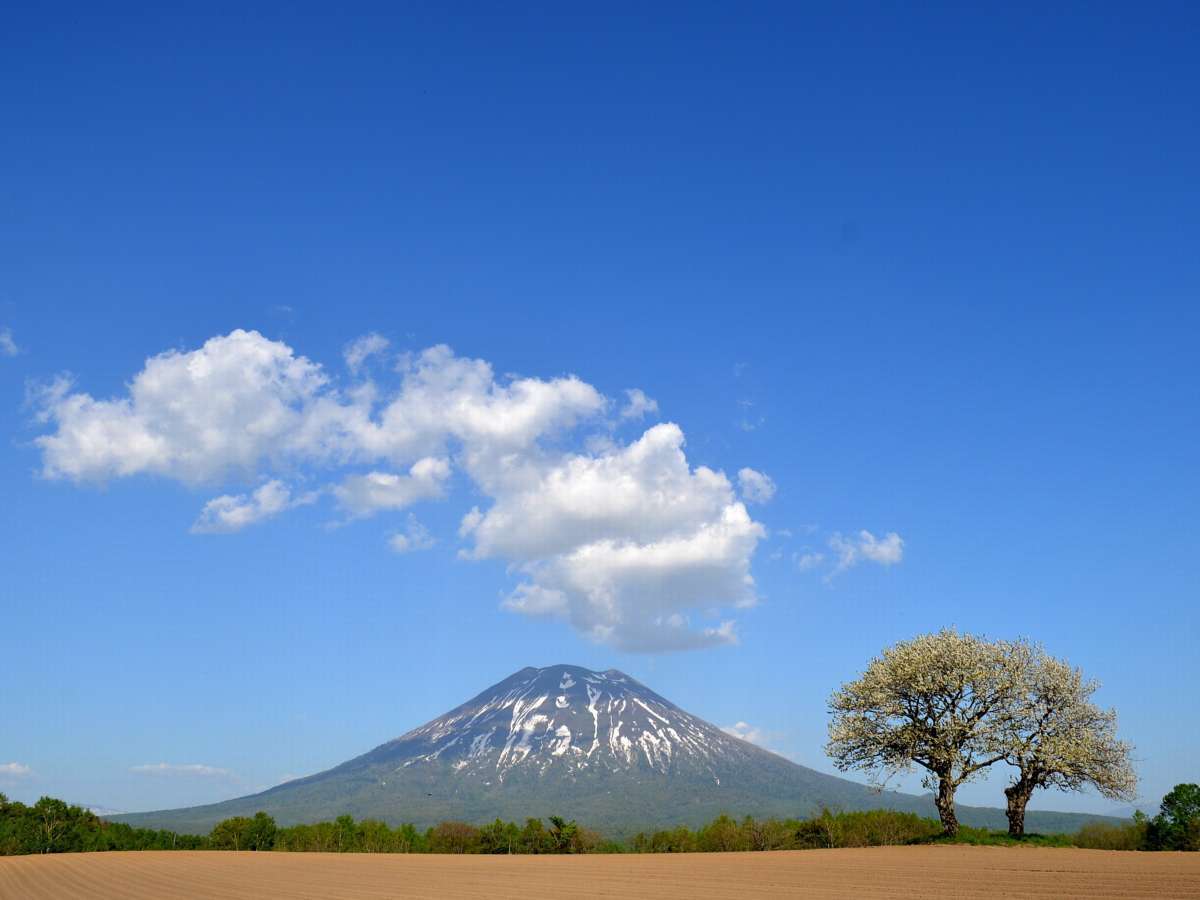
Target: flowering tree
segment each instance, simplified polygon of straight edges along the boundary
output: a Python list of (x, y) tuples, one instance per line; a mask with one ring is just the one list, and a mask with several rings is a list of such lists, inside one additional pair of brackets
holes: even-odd
[(1023, 836), (1026, 805), (1035, 789), (1050, 787), (1075, 791), (1090, 786), (1109, 799), (1134, 800), (1137, 781), (1130, 760), (1131, 746), (1116, 738), (1116, 711), (1101, 709), (1090, 700), (1099, 686), (1097, 682), (1084, 679), (1081, 671), (1033, 646), (1022, 680), (1021, 690), (1005, 720), (1006, 759), (1018, 772), (1005, 790), (1010, 836)]
[(935, 792), (935, 801), (945, 834), (953, 836), (959, 831), (954, 799), (957, 788), (1008, 755), (1009, 717), (1021, 690), (1033, 650), (1027, 643), (989, 641), (950, 629), (896, 644), (870, 663), (861, 677), (841, 687), (830, 699), (829, 741), (826, 750), (841, 771), (866, 770), (877, 783), (918, 766), (927, 772), (923, 784)]

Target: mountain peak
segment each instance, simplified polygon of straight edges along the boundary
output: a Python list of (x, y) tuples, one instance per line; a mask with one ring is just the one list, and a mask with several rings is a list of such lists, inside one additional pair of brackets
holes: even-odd
[(461, 779), (503, 780), (516, 772), (543, 775), (553, 772), (575, 775), (588, 771), (653, 771), (665, 774), (680, 770), (719, 781), (721, 768), (740, 764), (750, 752), (764, 753), (688, 714), (616, 668), (598, 671), (575, 665), (523, 668), (455, 709), (343, 766), (392, 764), (396, 770), (448, 765)]
[(509, 676), (510, 679), (519, 676), (528, 676), (534, 674), (540, 675), (545, 673), (566, 672), (595, 676), (603, 676), (611, 678), (631, 679), (626, 673), (614, 668), (601, 671), (593, 670), (583, 666), (565, 663), (559, 663), (541, 667), (527, 666)]

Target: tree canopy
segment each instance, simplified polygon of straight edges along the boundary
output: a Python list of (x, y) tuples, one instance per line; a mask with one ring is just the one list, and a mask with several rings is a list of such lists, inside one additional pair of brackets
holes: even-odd
[(1194, 783), (1178, 784), (1163, 798), (1159, 814), (1149, 824), (1149, 841), (1156, 849), (1187, 850), (1193, 851), (1200, 850), (1200, 785)]
[(1133, 800), (1136, 795), (1137, 780), (1130, 760), (1131, 746), (1116, 737), (1116, 711), (1099, 708), (1091, 699), (1100, 684), (1084, 678), (1082, 672), (1065, 661), (1048, 656), (1041, 648), (1033, 645), (1027, 658), (1018, 693), (1004, 719), (1003, 738), (1007, 761), (1018, 771), (1005, 791), (1010, 834), (1018, 836), (1024, 833), (1025, 808), (1035, 788), (1053, 788), (1076, 791), (1089, 786), (1108, 799)]
[(877, 782), (919, 766), (926, 771), (924, 785), (935, 791), (935, 801), (946, 835), (959, 831), (954, 802), (957, 788), (1006, 756), (1005, 731), (1014, 698), (1018, 695), (1032, 649), (1022, 642), (989, 641), (949, 629), (896, 644), (871, 661), (861, 677), (841, 687), (831, 696), (828, 753), (840, 770), (864, 770)]

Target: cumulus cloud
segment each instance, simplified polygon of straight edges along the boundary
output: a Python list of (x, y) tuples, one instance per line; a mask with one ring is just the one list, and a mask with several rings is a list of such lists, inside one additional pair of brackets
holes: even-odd
[(620, 415), (622, 419), (642, 419), (651, 414), (657, 414), (659, 410), (657, 401), (647, 396), (641, 389), (626, 389), (626, 404), (622, 407)]
[(200, 349), (186, 353), (172, 350), (149, 359), (130, 384), (127, 396), (100, 401), (85, 393), (72, 392), (70, 382), (61, 378), (41, 393), (41, 419), (56, 426), (55, 432), (35, 439), (43, 454), (43, 474), (49, 478), (64, 478), (76, 481), (101, 481), (143, 473), (162, 475), (190, 483), (209, 481), (234, 469), (250, 475), (263, 460), (281, 460), (327, 381), (319, 366), (293, 353), (290, 347), (241, 330), (208, 340)]
[(886, 566), (898, 564), (903, 558), (903, 541), (897, 533), (891, 532), (881, 538), (877, 538), (868, 530), (860, 530), (856, 536), (848, 537), (836, 533), (830, 538), (829, 547), (837, 553), (837, 562), (832, 574), (837, 574), (845, 571), (864, 561)]
[(760, 503), (766, 503), (772, 499), (776, 491), (776, 486), (773, 480), (766, 475), (751, 468), (741, 468), (738, 473), (739, 488), (742, 496), (747, 502)]
[(4, 356), (13, 357), (19, 354), (20, 350), (12, 335), (11, 328), (0, 329), (0, 355)]
[(70, 380), (61, 377), (34, 394), (41, 421), (54, 427), (53, 433), (38, 437), (45, 478), (100, 482), (138, 474), (154, 474), (193, 484), (295, 463), (341, 464), (373, 460), (412, 461), (439, 453), (450, 439), (462, 442), (469, 461), (530, 447), (542, 436), (599, 412), (605, 404), (602, 394), (572, 375), (547, 381), (528, 377), (498, 383), (486, 361), (457, 358), (447, 346), (433, 347), (403, 362), (401, 389), (384, 399), (373, 382), (365, 381), (344, 392), (332, 388), (320, 366), (257, 333), (237, 330), (190, 352), (170, 351), (148, 359), (123, 396), (102, 400), (74, 390)]
[(175, 764), (160, 762), (161, 763), (137, 765), (130, 767), (130, 771), (137, 774), (172, 777), (177, 776), (185, 776), (209, 778), (229, 778), (234, 777), (229, 770), (202, 764)]
[(419, 522), (411, 512), (408, 516), (405, 531), (392, 533), (388, 539), (388, 545), (395, 553), (405, 553), (433, 548), (436, 542), (426, 527)]
[(727, 734), (742, 740), (758, 745), (764, 745), (766, 739), (766, 735), (762, 729), (750, 725), (743, 721), (739, 721), (733, 725), (727, 726), (722, 726), (721, 730)]
[(222, 495), (207, 502), (191, 528), (192, 533), (233, 533), (253, 524), (269, 519), (288, 509), (315, 501), (315, 493), (293, 497), (290, 489), (279, 480), (271, 480), (249, 494)]
[[(519, 581), (503, 605), (517, 613), (560, 618), (594, 640), (627, 650), (652, 652), (736, 643), (736, 621), (720, 611), (752, 606), (757, 600), (749, 565), (765, 529), (749, 516), (744, 500), (760, 502), (774, 490), (769, 478), (748, 468), (738, 474), (739, 496), (724, 473), (688, 462), (683, 431), (674, 423), (657, 424), (629, 443), (615, 441), (604, 422), (609, 400), (577, 376), (498, 378), (487, 361), (460, 357), (442, 344), (402, 358), (388, 386), (364, 376), (347, 385), (334, 385), (321, 366), (256, 332), (237, 330), (189, 351), (172, 350), (149, 358), (120, 396), (98, 400), (63, 377), (43, 387), (34, 400), (48, 432), (38, 437), (44, 478), (89, 482), (146, 474), (196, 485), (228, 480), (268, 480), (251, 493), (225, 493), (207, 503), (192, 529), (196, 531), (235, 531), (329, 492), (349, 518), (360, 518), (443, 497), (453, 473), (462, 472), (484, 500), (461, 520), (464, 558), (503, 560)], [(400, 553), (427, 547), (434, 538), (412, 517), (406, 528), (390, 534), (389, 545)], [(626, 419), (644, 416), (657, 407), (642, 391), (629, 390)], [(347, 365), (354, 369), (383, 346), (374, 340), (347, 348)], [(297, 475), (326, 485), (296, 498), (283, 480)]]
[(16, 762), (0, 763), (0, 777), (15, 778), (26, 777), (32, 775), (32, 770), (29, 766)]
[(347, 345), (343, 352), (344, 359), (351, 372), (356, 373), (367, 359), (372, 356), (383, 353), (390, 344), (389, 340), (378, 333), (372, 332), (361, 336)]
[(602, 540), (630, 540), (644, 544), (656, 538), (680, 532), (718, 515), (734, 499), (727, 477), (706, 467), (690, 468), (683, 451), (684, 434), (677, 424), (667, 423), (651, 427), (637, 441), (597, 454), (569, 454), (541, 469), (525, 473), (504, 488), (495, 504), (471, 529), (478, 557), (502, 555), (512, 558), (547, 557)]
[(527, 614), (562, 618), (595, 640), (628, 650), (685, 649), (737, 642), (732, 620), (704, 628), (691, 628), (689, 612), (710, 607), (754, 605), (756, 599), (749, 561), (765, 529), (751, 519), (724, 474), (704, 467), (691, 468), (683, 451), (684, 436), (677, 424), (665, 423), (648, 429), (638, 440), (600, 454), (569, 454), (505, 489), (488, 512), (473, 510), (463, 522), (462, 533), (474, 540), (473, 556), (507, 558), (526, 577), (505, 603), (510, 609)]
[(352, 517), (366, 517), (383, 510), (399, 510), (422, 500), (437, 498), (443, 496), (445, 484), (451, 473), (450, 462), (445, 458), (425, 457), (413, 464), (406, 475), (374, 471), (361, 475), (348, 476), (333, 490), (339, 504)]

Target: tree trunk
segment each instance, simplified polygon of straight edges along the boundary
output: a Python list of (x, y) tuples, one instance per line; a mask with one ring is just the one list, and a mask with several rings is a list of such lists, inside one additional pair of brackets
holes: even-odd
[(956, 836), (959, 830), (959, 824), (956, 816), (954, 796), (955, 792), (955, 785), (948, 778), (942, 777), (939, 782), (938, 792), (935, 801), (943, 828), (944, 835), (951, 837)]
[(1022, 781), (1017, 782), (1004, 790), (1007, 798), (1007, 808), (1006, 813), (1009, 824), (1009, 836), (1020, 838), (1024, 836), (1025, 818), (1025, 810), (1032, 793), (1032, 786)]

